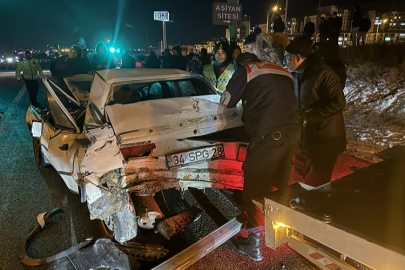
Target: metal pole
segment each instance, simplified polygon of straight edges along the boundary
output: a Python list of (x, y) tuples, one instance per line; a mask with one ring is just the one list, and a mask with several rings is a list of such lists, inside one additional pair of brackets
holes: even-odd
[(163, 21), (163, 49), (164, 51), (167, 47), (166, 36), (166, 21)]
[[(236, 43), (237, 41), (236, 25), (228, 25), (229, 33), (229, 38), (228, 42), (230, 43), (231, 38), (233, 37), (235, 40)], [(239, 0), (227, 0), (227, 3), (238, 4), (239, 4)]]
[[(317, 38), (318, 22), (320, 14), (320, 10), (321, 0), (319, 0), (317, 15), (316, 22), (315, 32), (314, 43), (316, 43)], [(304, 22), (305, 24), (305, 20), (304, 18)]]
[(270, 9), (267, 14), (267, 33), (269, 33), (269, 15)]
[(285, 15), (285, 22), (284, 20), (285, 24), (285, 28), (284, 33), (286, 32), (287, 26), (287, 18), (288, 4), (288, 0), (286, 0)]

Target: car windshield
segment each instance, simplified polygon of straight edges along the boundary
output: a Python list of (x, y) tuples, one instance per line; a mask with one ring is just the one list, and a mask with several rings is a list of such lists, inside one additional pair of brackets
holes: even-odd
[(171, 98), (180, 97), (187, 97), (207, 95), (216, 95), (215, 91), (204, 81), (198, 78), (193, 78), (193, 79), (161, 81), (145, 83), (122, 84), (113, 88), (113, 93), (107, 105), (120, 104), (128, 104), (143, 101)]

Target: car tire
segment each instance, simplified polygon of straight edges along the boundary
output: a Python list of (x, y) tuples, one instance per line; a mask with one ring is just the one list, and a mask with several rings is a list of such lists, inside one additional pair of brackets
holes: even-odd
[(40, 138), (37, 138), (33, 137), (33, 147), (35, 160), (38, 167), (45, 167), (51, 165), (47, 162), (46, 162), (45, 158), (42, 152), (40, 140)]

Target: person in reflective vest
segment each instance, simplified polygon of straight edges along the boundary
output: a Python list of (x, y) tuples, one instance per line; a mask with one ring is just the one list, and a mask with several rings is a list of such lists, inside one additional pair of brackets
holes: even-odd
[[(39, 84), (38, 77), (44, 76), (42, 68), (37, 59), (32, 58), (32, 55), (30, 51), (25, 51), (25, 60), (20, 61), (16, 70), (16, 76), (17, 80), (23, 79), (25, 81), (26, 87), (29, 93), (29, 97), (31, 104), (35, 107), (40, 107), (40, 105), (37, 101), (37, 97), (39, 88)], [(24, 74), (21, 76), (21, 72)]]
[(232, 63), (232, 59), (229, 53), (229, 46), (227, 42), (220, 42), (215, 45), (214, 50), (215, 61), (214, 64), (209, 64), (204, 66), (203, 75), (216, 89), (222, 92), (226, 89), (226, 87), (234, 72), (234, 66)]

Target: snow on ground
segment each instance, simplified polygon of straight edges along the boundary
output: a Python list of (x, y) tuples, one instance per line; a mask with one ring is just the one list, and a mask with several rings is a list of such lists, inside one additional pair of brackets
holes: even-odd
[(355, 66), (347, 66), (347, 73), (348, 77), (344, 91), (347, 104), (344, 114), (348, 143), (346, 153), (375, 162), (380, 161), (374, 154), (386, 149), (401, 144), (405, 144), (405, 72), (404, 67), (388, 68), (368, 63)]

